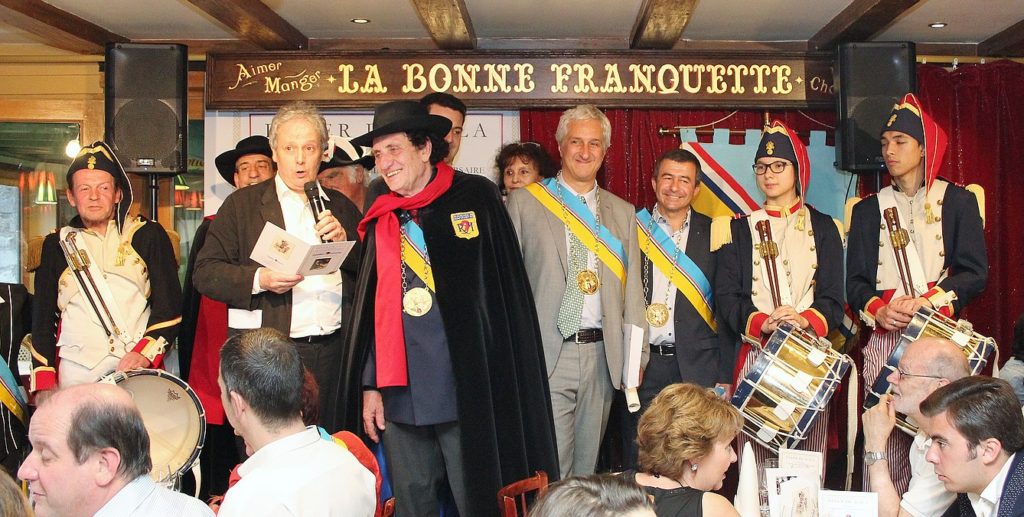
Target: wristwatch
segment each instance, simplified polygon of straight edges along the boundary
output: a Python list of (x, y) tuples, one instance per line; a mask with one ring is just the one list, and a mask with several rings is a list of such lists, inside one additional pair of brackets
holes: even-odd
[(865, 451), (863, 457), (864, 463), (869, 466), (880, 460), (888, 461), (884, 452)]

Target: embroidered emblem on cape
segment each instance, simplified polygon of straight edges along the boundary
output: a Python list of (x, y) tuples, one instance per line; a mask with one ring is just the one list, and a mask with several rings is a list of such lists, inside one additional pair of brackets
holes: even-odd
[(457, 237), (467, 239), (471, 239), (479, 236), (479, 231), (475, 212), (470, 211), (468, 212), (461, 212), (452, 214), (451, 219), (454, 230)]

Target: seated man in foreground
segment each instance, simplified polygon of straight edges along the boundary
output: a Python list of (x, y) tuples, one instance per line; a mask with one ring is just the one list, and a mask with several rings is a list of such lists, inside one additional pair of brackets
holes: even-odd
[(221, 517), (265, 515), (269, 516), (290, 515), (371, 517), (376, 507), (375, 477), (346, 450), (323, 438), (315, 426), (305, 427), (302, 417), (303, 366), (295, 346), (287, 336), (277, 330), (266, 328), (245, 331), (228, 339), (220, 351), (220, 375), (218, 382), (227, 419), (244, 440), (249, 457), (239, 468), (240, 481), (228, 490), (219, 512)]
[(41, 404), (31, 420), (29, 437), (33, 450), (19, 470), (18, 477), (28, 483), (36, 516), (84, 517), (89, 516), (199, 517), (213, 516), (213, 512), (199, 500), (155, 484), (151, 479), (150, 441), (139, 412), (128, 392), (117, 386), (108, 384), (83, 384), (57, 391)]

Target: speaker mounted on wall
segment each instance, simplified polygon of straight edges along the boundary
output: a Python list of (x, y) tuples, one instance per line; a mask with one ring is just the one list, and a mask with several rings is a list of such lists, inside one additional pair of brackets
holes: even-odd
[(106, 45), (105, 60), (105, 140), (113, 149), (128, 172), (147, 174), (170, 175), (180, 174), (187, 170), (187, 46), (175, 44), (153, 44), (114, 43)]
[(916, 50), (913, 42), (878, 42), (862, 43), (841, 43), (837, 50), (836, 69), (838, 90), (837, 97), (837, 108), (839, 124), (836, 140), (837, 161), (840, 169), (860, 173), (881, 172), (885, 166), (881, 151), (879, 140), (882, 127), (894, 104), (906, 93), (916, 91)]

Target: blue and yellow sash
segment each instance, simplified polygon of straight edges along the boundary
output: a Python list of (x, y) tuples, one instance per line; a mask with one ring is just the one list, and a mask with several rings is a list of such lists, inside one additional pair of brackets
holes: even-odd
[(636, 213), (638, 239), (640, 250), (647, 253), (650, 261), (659, 269), (688, 300), (712, 330), (717, 330), (714, 317), (712, 288), (709, 281), (701, 269), (682, 250), (678, 251), (672, 238), (657, 224), (653, 222), (651, 214), (644, 208)]
[(0, 358), (0, 400), (7, 409), (22, 423), (26, 423), (27, 409), (27, 401), (25, 400), (17, 382), (8, 364)]
[(407, 265), (426, 285), (431, 292), (435, 292), (435, 287), (424, 237), (422, 230), (414, 221), (410, 220), (402, 224), (402, 244), (407, 250), (411, 250), (411, 253), (403, 253), (404, 259)]
[(526, 188), (540, 203), (563, 222), (566, 226), (584, 245), (589, 251), (593, 252), (604, 265), (624, 284), (626, 279), (626, 267), (627, 263), (625, 249), (621, 241), (612, 234), (605, 225), (600, 226), (595, 234), (594, 228), (598, 226), (595, 218), (587, 206), (576, 196), (557, 186), (557, 178), (550, 178), (541, 182), (533, 183)]

